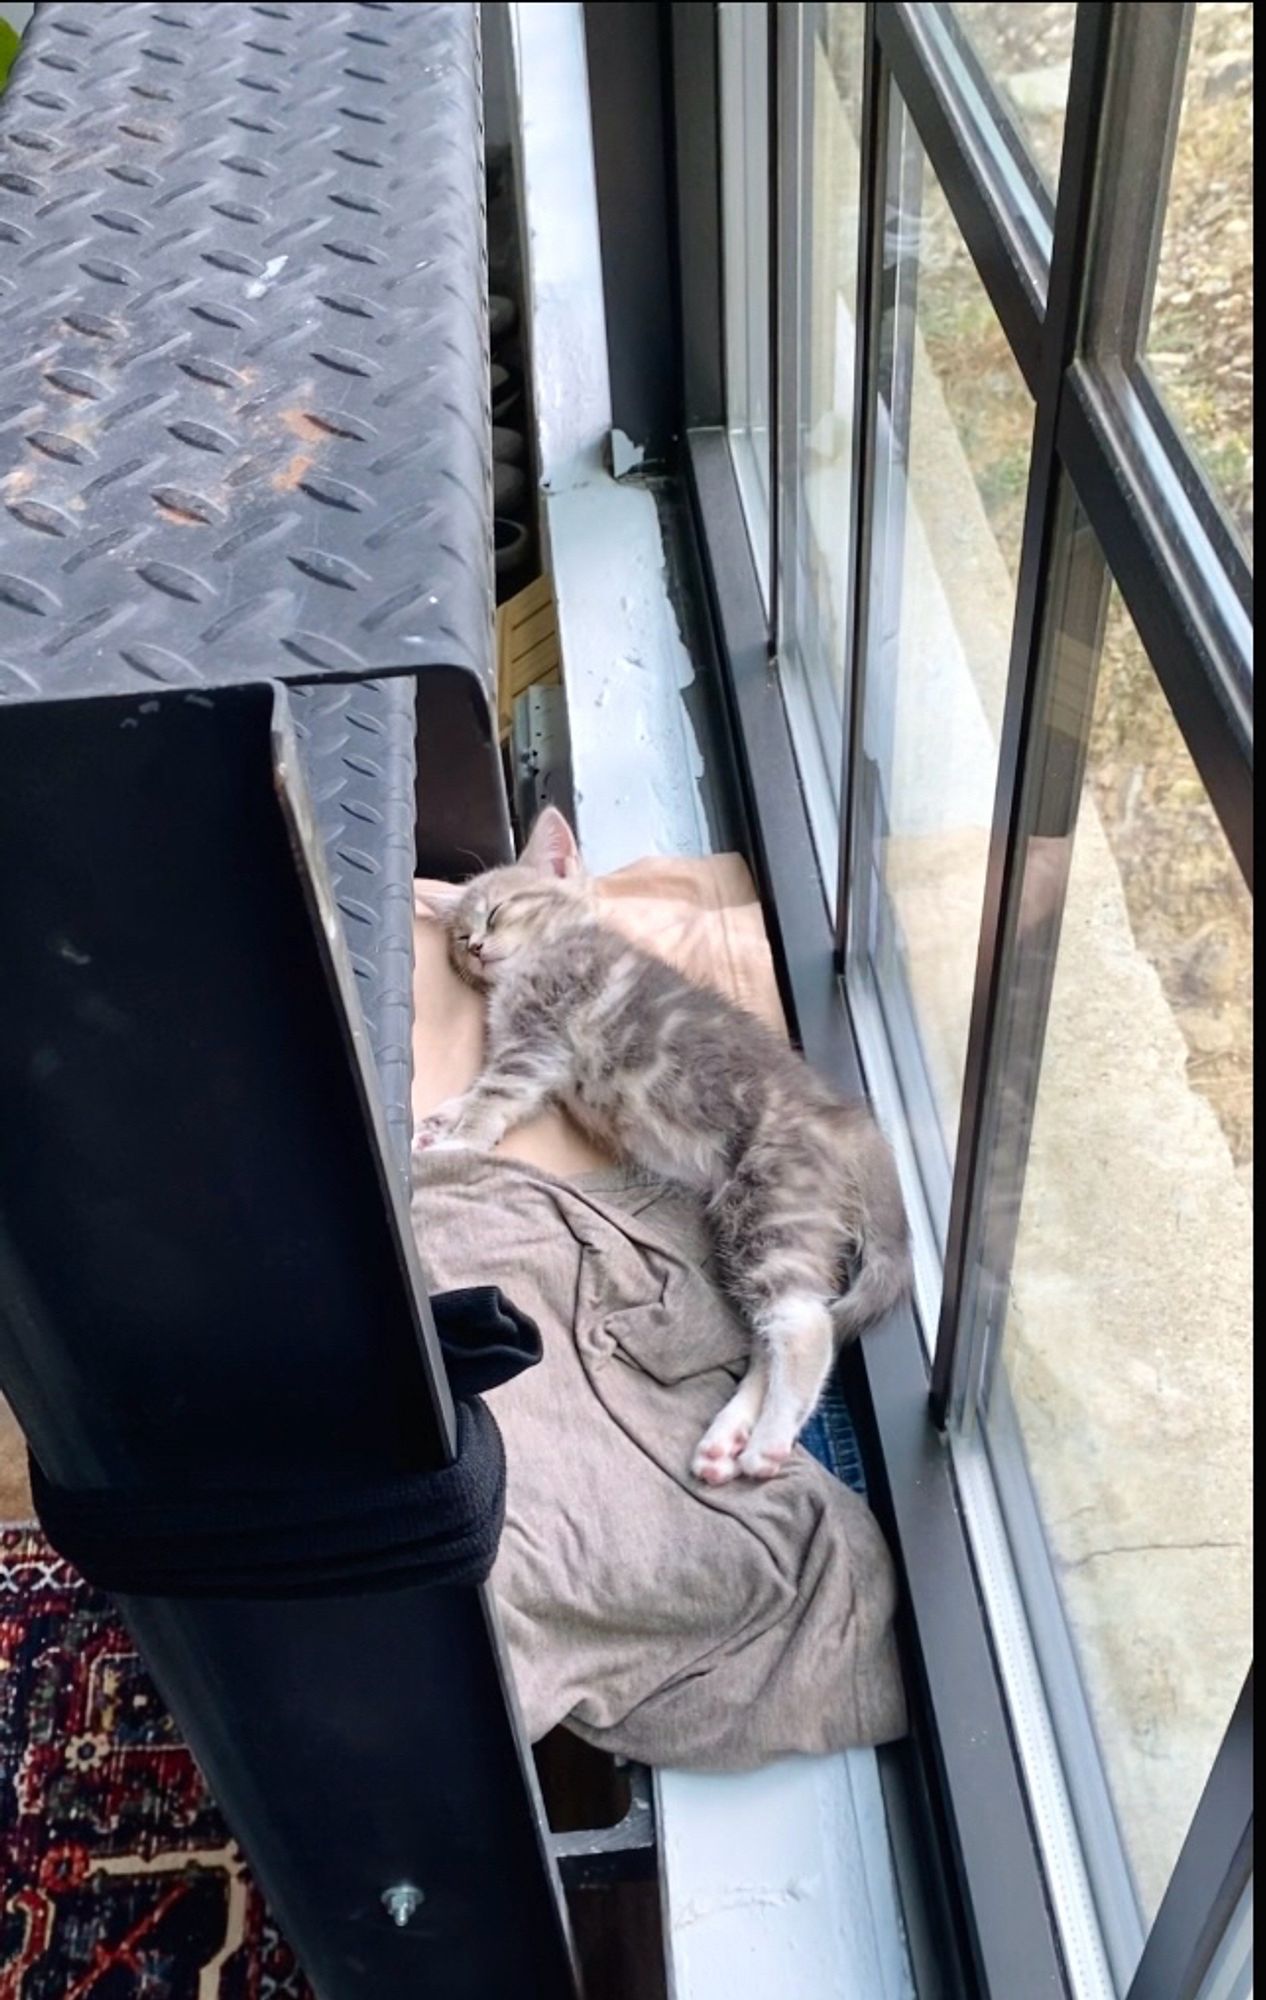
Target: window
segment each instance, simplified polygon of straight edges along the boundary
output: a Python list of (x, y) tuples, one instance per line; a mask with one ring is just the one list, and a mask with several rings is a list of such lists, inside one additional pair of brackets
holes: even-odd
[[(719, 9), (726, 242), (740, 213), (758, 232), (726, 255), (727, 470), (688, 439), (762, 864), (806, 1053), (851, 1083), (856, 1060), (895, 1144), (915, 1228), (918, 1312), (856, 1355), (909, 1592), (927, 1780), (982, 1992), (1010, 2000), (1021, 1964), (1037, 1989), (1103, 2000), (1250, 2000), (1251, 1747), (1252, 755), (1252, 37), (1249, 5), (976, 5), (786, 5)], [(761, 596), (713, 546), (735, 486), (753, 538)], [(773, 218), (747, 184), (767, 185), (770, 106), (778, 194)], [(758, 50), (763, 129), (754, 146), (749, 65)], [(765, 567), (771, 465), (778, 560)], [(753, 398), (749, 370), (757, 350), (771, 390)], [(770, 623), (782, 708), (769, 701)]]
[(935, 1234), (944, 1246), (993, 803), (1033, 417), (1031, 400), (898, 93), (890, 110), (889, 189), (883, 258), (884, 286), (876, 403), (875, 515), (860, 765), (856, 774), (856, 861), (848, 903), (850, 974), (882, 1018)]
[(1252, 537), (1253, 409), (1252, 116), (1252, 6), (1211, 0), (1196, 6), (1146, 350), (1149, 368), (1222, 499), (1246, 552)]
[(1047, 189), (1054, 190), (1059, 177), (1076, 7), (1067, 0), (1054, 0), (1054, 4), (1029, 5), (1029, 0), (957, 0), (952, 10), (982, 69), (998, 90), (1000, 123), (1011, 142), (1033, 160)]
[(795, 76), (782, 163), (784, 186), (783, 213), (790, 254), (783, 281), (795, 304), (781, 365), (790, 417), (782, 465), (780, 658), (783, 684), (828, 893), (834, 896), (834, 858), (838, 842), (844, 692), (849, 654), (852, 593), (849, 532), (854, 474), (854, 368), (857, 332), (863, 6), (856, 3), (782, 8), (785, 53)]
[[(1081, 515), (1068, 505), (1030, 832), (1023, 850), (1015, 963), (1008, 990), (983, 1206), (984, 1263), (964, 1308), (983, 1347), (966, 1386), (962, 1423), (980, 1427), (993, 1465), (1067, 1771), (1099, 1896), (1129, 1899), (1102, 1912), (1105, 1930), (1142, 1949), (1250, 1661), (1251, 1640), (1252, 903), (1127, 611), (1107, 585), (1101, 554)], [(1123, 1941), (1119, 1969), (1134, 1970)]]
[(769, 595), (771, 459), (770, 400), (770, 323), (772, 311), (769, 252), (769, 8), (758, 0), (727, 0), (718, 7), (719, 52), (722, 111), (722, 178), (725, 366), (728, 430), (753, 551), (765, 594)]

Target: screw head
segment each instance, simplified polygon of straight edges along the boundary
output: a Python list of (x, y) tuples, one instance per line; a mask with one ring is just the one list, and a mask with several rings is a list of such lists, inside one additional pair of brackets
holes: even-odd
[(413, 1884), (403, 1883), (389, 1887), (382, 1894), (382, 1903), (391, 1919), (398, 1927), (405, 1928), (424, 1900), (424, 1893)]

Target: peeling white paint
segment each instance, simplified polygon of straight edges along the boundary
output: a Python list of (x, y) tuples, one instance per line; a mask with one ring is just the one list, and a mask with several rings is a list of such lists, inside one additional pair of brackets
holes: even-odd
[(694, 665), (684, 645), (667, 592), (659, 518), (652, 495), (599, 471), (548, 501), (554, 585), (564, 666), (578, 832), (589, 866), (599, 873), (649, 853), (701, 855), (709, 846), (700, 785), (704, 764), (681, 693), (694, 679)]
[(556, 493), (600, 470), (612, 421), (597, 201), (590, 144), (588, 86), (582, 8), (571, 0), (533, 0), (511, 6), (511, 28), (520, 111), (520, 159), (524, 198), (535, 414), (542, 487)]
[(781, 1909), (804, 1900), (820, 1892), (820, 1879), (816, 1877), (810, 1881), (789, 1883), (783, 1888), (756, 1886), (737, 1886), (714, 1895), (699, 1897), (682, 1902), (673, 1913), (671, 1921), (673, 1932), (679, 1932), (697, 1923), (736, 1911), (750, 1911), (760, 1909)]
[(645, 459), (645, 447), (634, 443), (618, 425), (611, 433), (611, 468), (613, 476), (619, 480), (642, 466)]
[(657, 1773), (662, 1888), (677, 2000), (720, 2000), (737, 1992), (812, 2000), (914, 2000), (894, 1890), (883, 1803), (874, 1752), (858, 1751), (834, 1756), (786, 1758), (759, 1771), (721, 1776), (665, 1771)]
[(543, 520), (556, 602), (565, 680), (579, 839), (590, 867), (599, 873), (646, 854), (697, 855), (707, 851), (707, 825), (700, 787), (703, 760), (681, 694), (695, 674), (668, 597), (661, 530), (654, 500), (645, 489), (613, 475), (606, 457), (624, 474), (641, 462), (642, 451), (612, 425), (596, 193), (590, 142), (582, 10), (578, 5), (534, 0), (511, 8), (521, 116), (521, 171), (527, 222), (527, 273)]

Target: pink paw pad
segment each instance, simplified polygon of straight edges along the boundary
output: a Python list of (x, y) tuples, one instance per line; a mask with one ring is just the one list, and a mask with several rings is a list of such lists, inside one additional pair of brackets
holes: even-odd
[(456, 1143), (451, 1137), (451, 1127), (446, 1121), (436, 1122), (428, 1120), (415, 1130), (412, 1142), (412, 1149), (415, 1153), (433, 1149), (439, 1146)]
[(693, 1457), (691, 1469), (695, 1477), (710, 1485), (716, 1486), (727, 1483), (737, 1477), (739, 1456), (748, 1443), (752, 1429), (748, 1423), (731, 1423), (725, 1426), (718, 1422), (701, 1440)]
[(730, 1482), (737, 1476), (737, 1467), (733, 1458), (704, 1458), (697, 1456), (692, 1468), (695, 1477), (708, 1486), (718, 1487)]
[(775, 1477), (784, 1467), (790, 1455), (790, 1447), (776, 1446), (745, 1450), (739, 1461), (739, 1470), (748, 1477), (759, 1480), (767, 1480)]
[(747, 1432), (737, 1433), (731, 1437), (704, 1441), (700, 1448), (701, 1456), (707, 1459), (727, 1459), (736, 1456), (747, 1442)]

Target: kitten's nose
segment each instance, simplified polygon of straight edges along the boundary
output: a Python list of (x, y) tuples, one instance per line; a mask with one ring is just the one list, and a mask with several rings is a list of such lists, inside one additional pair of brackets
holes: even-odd
[(468, 950), (471, 956), (477, 959), (482, 957), (484, 946), (483, 940), (477, 939), (473, 939), (469, 941)]

